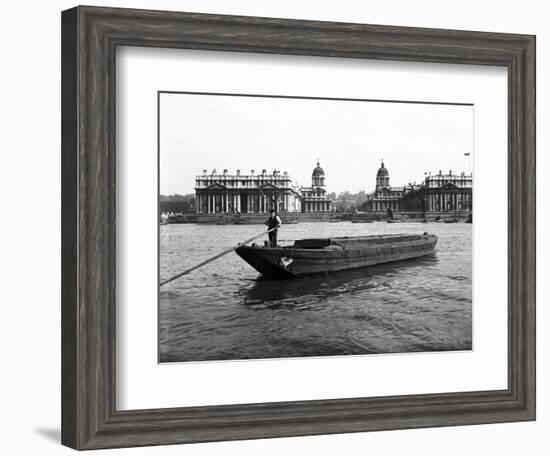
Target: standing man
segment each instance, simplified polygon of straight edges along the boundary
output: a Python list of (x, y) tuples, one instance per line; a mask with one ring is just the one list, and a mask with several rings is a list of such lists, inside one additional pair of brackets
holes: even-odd
[(281, 225), (281, 220), (277, 215), (275, 209), (270, 209), (270, 216), (265, 223), (269, 230), (274, 229), (268, 233), (269, 241), (269, 247), (277, 247), (277, 235), (278, 229)]

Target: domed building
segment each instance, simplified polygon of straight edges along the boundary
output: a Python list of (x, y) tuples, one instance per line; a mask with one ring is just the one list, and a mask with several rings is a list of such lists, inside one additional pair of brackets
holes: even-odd
[(370, 205), (370, 209), (373, 211), (380, 212), (399, 211), (404, 193), (404, 187), (391, 187), (389, 171), (385, 166), (383, 160), (376, 174), (376, 184), (375, 191), (371, 194), (369, 199)]
[(382, 160), (381, 165), (381, 166), (377, 172), (376, 181), (376, 189), (382, 188), (385, 187), (389, 187), (390, 183), (389, 182), (389, 173), (388, 169), (384, 167), (384, 163)]
[(312, 183), (311, 187), (301, 187), (302, 201), (301, 207), (303, 212), (332, 212), (332, 201), (326, 197), (325, 180), (325, 174), (323, 169), (321, 168), (319, 160), (317, 160), (317, 166), (313, 169), (312, 176)]

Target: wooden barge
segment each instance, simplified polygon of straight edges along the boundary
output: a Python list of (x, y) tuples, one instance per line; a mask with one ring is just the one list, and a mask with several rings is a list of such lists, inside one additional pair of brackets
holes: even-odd
[(425, 233), (418, 235), (401, 234), (387, 235), (377, 235), (353, 237), (342, 237), (296, 240), (292, 246), (263, 247), (253, 244), (252, 246), (242, 245), (236, 248), (235, 252), (244, 260), (264, 276), (272, 278), (290, 278), (313, 274), (328, 273), (371, 266), (379, 264), (415, 258), (433, 254), (438, 239), (435, 235)]

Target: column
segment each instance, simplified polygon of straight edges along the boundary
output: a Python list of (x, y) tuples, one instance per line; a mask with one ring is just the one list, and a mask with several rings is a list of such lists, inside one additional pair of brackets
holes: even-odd
[(229, 196), (228, 192), (226, 192), (225, 199), (225, 211), (223, 212), (228, 212), (229, 210)]

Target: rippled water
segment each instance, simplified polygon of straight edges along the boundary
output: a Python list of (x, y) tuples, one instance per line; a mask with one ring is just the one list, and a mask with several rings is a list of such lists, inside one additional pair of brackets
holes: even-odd
[[(235, 254), (231, 253), (204, 267), (162, 287), (159, 300), (159, 349), (161, 362), (267, 358), (472, 349), (472, 252), (471, 248), (472, 224), (418, 223), (389, 224), (382, 222), (363, 224), (341, 223), (303, 223), (283, 226), (279, 234), (279, 242), (307, 237), (430, 232), (439, 237), (434, 256), (329, 275), (279, 281), (262, 280), (257, 272)], [(262, 225), (214, 225), (175, 224), (160, 226), (160, 276), (163, 280), (263, 230)]]

